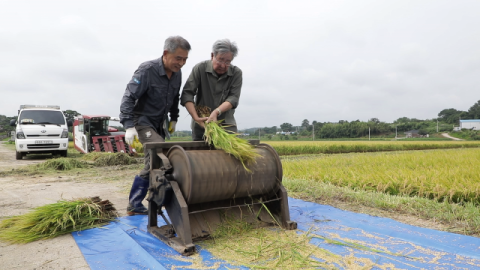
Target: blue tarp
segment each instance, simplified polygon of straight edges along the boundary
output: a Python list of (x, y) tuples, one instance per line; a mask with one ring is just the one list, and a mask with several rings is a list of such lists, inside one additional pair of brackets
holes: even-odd
[[(289, 198), (291, 220), (297, 222), (299, 231), (309, 231), (313, 234), (321, 236), (312, 238), (311, 242), (318, 246), (340, 256), (353, 256), (357, 258), (364, 258), (372, 261), (381, 268), (388, 266), (404, 269), (480, 269), (480, 238), (466, 236), (408, 225), (386, 218), (377, 217), (345, 211), (329, 206)], [(97, 228), (73, 233), (75, 240), (91, 269), (170, 269), (174, 267), (188, 267), (193, 262), (181, 256), (168, 246), (147, 232), (148, 216), (119, 217), (118, 222), (113, 222), (103, 228)], [(245, 267), (233, 266), (214, 258), (207, 250), (197, 246), (203, 267), (214, 266), (218, 269), (248, 269)], [(325, 238), (335, 240), (346, 245), (326, 243)], [(351, 243), (359, 245), (363, 248), (353, 248)], [(159, 226), (163, 225), (163, 220), (159, 217)], [(374, 252), (379, 249), (386, 252)], [(342, 264), (336, 266), (342, 269)]]

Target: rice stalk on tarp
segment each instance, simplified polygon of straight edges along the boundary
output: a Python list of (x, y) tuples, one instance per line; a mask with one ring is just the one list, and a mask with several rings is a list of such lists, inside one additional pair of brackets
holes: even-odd
[[(214, 145), (216, 149), (220, 149), (233, 156), (241, 162), (246, 171), (251, 172), (251, 171), (247, 166), (254, 164), (256, 160), (256, 158), (260, 156), (255, 150), (255, 147), (248, 142), (247, 140), (239, 138), (235, 133), (230, 132), (226, 130), (220, 125), (221, 121), (205, 123), (205, 129), (204, 138), (207, 143), (211, 145)], [(199, 105), (195, 107), (197, 114), (201, 117), (209, 117), (212, 110), (208, 107)]]
[(0, 240), (9, 243), (27, 243), (39, 240), (47, 239), (77, 231), (79, 231), (102, 226), (114, 220), (118, 215), (112, 203), (107, 200), (102, 200), (98, 197), (93, 197), (89, 198), (81, 198), (67, 201), (61, 200), (56, 203), (46, 205), (35, 208), (26, 214), (5, 219), (0, 222)]
[[(211, 233), (211, 238), (199, 243), (200, 247), (208, 250), (215, 258), (223, 260), (233, 265), (243, 266), (253, 269), (339, 269), (391, 269), (392, 265), (388, 262), (379, 262), (368, 258), (356, 257), (351, 254), (342, 255), (335, 254), (319, 245), (335, 245), (348, 247), (352, 250), (359, 250), (379, 256), (393, 256), (415, 258), (399, 253), (392, 252), (385, 248), (373, 247), (361, 242), (342, 240), (331, 239), (314, 233), (315, 229), (311, 227), (308, 231), (292, 230), (285, 230), (277, 226), (271, 227), (264, 227), (249, 223), (244, 219), (240, 219), (230, 215), (224, 215), (221, 224)], [(320, 239), (324, 242), (314, 244), (310, 241), (314, 238)]]

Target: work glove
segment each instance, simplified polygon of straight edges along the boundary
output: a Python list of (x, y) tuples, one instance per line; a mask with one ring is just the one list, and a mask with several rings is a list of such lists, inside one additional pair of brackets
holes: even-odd
[(169, 122), (168, 132), (171, 134), (173, 134), (175, 131), (176, 125), (176, 121), (173, 121)]
[(125, 140), (127, 144), (132, 145), (135, 137), (136, 135), (138, 138), (138, 134), (136, 129), (134, 128), (136, 127), (131, 127), (133, 128), (128, 128), (126, 129)]

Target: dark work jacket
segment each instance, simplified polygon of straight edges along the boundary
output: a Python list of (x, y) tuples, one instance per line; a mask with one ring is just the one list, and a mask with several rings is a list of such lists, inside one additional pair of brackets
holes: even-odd
[(162, 58), (149, 61), (142, 63), (134, 73), (130, 81), (127, 86), (121, 102), (120, 111), (120, 121), (126, 129), (137, 125), (144, 126), (150, 126), (160, 134), (164, 120), (167, 119), (167, 113), (170, 113), (170, 121), (177, 121), (179, 114), (179, 110), (178, 106), (179, 100), (179, 93), (182, 80), (181, 75), (181, 71), (172, 73), (170, 80), (167, 76), (163, 64)]

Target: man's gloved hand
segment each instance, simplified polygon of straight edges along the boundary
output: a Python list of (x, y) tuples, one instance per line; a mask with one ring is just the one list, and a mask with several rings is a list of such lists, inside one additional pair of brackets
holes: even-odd
[(138, 138), (138, 134), (135, 128), (136, 127), (131, 127), (133, 128), (128, 128), (126, 129), (125, 140), (127, 144), (132, 145), (135, 137), (136, 135)]
[(168, 132), (171, 134), (173, 134), (175, 131), (176, 125), (176, 121), (173, 121), (169, 122)]

